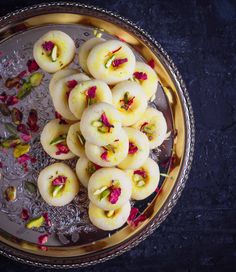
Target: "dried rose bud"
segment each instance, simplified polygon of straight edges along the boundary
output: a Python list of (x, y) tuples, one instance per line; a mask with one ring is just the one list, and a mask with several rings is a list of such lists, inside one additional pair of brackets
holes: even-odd
[(4, 196), (7, 201), (14, 201), (16, 198), (16, 187), (12, 186), (8, 186), (10, 187), (7, 187), (4, 193)]
[(28, 71), (31, 73), (38, 70), (39, 68), (39, 67), (35, 60), (33, 59), (30, 60), (29, 59), (27, 63)]
[(28, 120), (27, 124), (31, 131), (34, 132), (38, 131), (39, 128), (37, 124), (38, 118), (37, 111), (33, 109), (31, 109), (29, 113)]
[(11, 88), (17, 87), (17, 89), (20, 85), (20, 78), (16, 77), (12, 78), (8, 78), (5, 82), (5, 87), (9, 88), (7, 89), (13, 89)]
[(11, 117), (14, 124), (19, 125), (22, 121), (23, 117), (23, 113), (18, 109), (14, 107), (11, 112)]

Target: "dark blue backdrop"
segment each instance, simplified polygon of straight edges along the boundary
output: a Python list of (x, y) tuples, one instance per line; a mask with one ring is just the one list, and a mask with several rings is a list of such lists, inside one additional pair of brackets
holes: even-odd
[[(236, 0), (211, 0), (166, 1), (149, 0), (137, 1), (126, 0), (94, 1), (83, 1), (83, 2), (106, 8), (116, 12), (130, 19), (146, 30), (159, 41), (173, 59), (180, 71), (187, 85), (192, 102), (196, 121), (196, 146), (195, 157), (190, 177), (183, 194), (174, 210), (168, 218), (154, 234), (136, 248), (116, 259), (87, 269), (80, 269), (80, 271), (182, 271), (190, 272), (199, 271), (236, 271), (236, 180), (235, 176), (236, 150), (236, 75), (235, 71), (236, 49)], [(15, 263), (3, 257), (0, 257), (0, 271), (5, 272), (22, 271), (20, 272), (47, 271), (44, 269), (38, 269)], [(0, 0), (0, 15), (26, 5), (41, 2), (34, 0)]]

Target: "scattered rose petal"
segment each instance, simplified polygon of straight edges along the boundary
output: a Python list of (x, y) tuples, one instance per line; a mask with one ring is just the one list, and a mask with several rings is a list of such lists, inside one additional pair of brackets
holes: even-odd
[(28, 210), (23, 208), (21, 214), (21, 218), (26, 221), (29, 219), (29, 214)]
[(101, 121), (105, 126), (111, 128), (109, 127), (114, 127), (109, 121), (105, 113), (105, 111), (101, 116)]
[(108, 161), (108, 153), (106, 149), (101, 155), (102, 156), (100, 156), (102, 160), (107, 161)]
[(52, 226), (51, 219), (50, 221), (48, 213), (44, 213), (43, 216), (45, 220), (46, 225), (50, 227)]
[(153, 59), (151, 59), (148, 61), (148, 64), (153, 70), (155, 66), (155, 63)]
[(39, 127), (37, 124), (38, 118), (37, 111), (33, 109), (31, 109), (29, 113), (28, 120), (27, 124), (31, 131), (34, 132), (38, 131)]
[(38, 238), (38, 243), (41, 245), (45, 244), (48, 240), (49, 235), (47, 234), (42, 234), (44, 235), (40, 235)]
[(139, 209), (134, 207), (133, 207), (130, 212), (130, 214), (127, 221), (128, 221), (128, 223), (132, 221), (136, 218), (138, 213), (139, 213)]
[(17, 78), (21, 79), (25, 77), (27, 75), (27, 71), (25, 70), (21, 72), (17, 75)]
[(22, 124), (18, 124), (20, 125), (17, 125), (17, 131), (21, 132), (21, 133), (26, 135), (30, 135), (29, 131), (26, 125)]
[(146, 73), (142, 72), (134, 72), (133, 75), (136, 79), (141, 80), (147, 80), (147, 78), (148, 78)]
[(67, 177), (59, 175), (59, 176), (52, 181), (52, 185), (54, 186), (63, 185), (66, 183)]
[(124, 63), (128, 62), (128, 59), (126, 58), (122, 58), (124, 59), (117, 59), (113, 60), (112, 65), (113, 67), (117, 67), (123, 64)]
[(90, 87), (87, 91), (87, 96), (92, 99), (95, 98), (96, 94), (97, 87), (95, 86)]
[(17, 104), (19, 101), (19, 99), (15, 96), (8, 96), (6, 103), (9, 107), (10, 106)]
[(134, 227), (138, 227), (138, 225), (147, 219), (146, 215), (144, 214), (142, 214), (136, 218), (132, 223), (131, 226)]
[(43, 251), (47, 251), (48, 249), (48, 247), (47, 246), (43, 246), (41, 245), (37, 247), (39, 248), (39, 249)]
[(20, 164), (23, 164), (30, 160), (30, 156), (28, 154), (25, 154), (21, 155), (21, 156), (17, 158), (17, 162)]
[(38, 64), (37, 63), (34, 59), (31, 59), (30, 61), (29, 59), (27, 63), (28, 71), (31, 73), (38, 70), (39, 68)]
[(62, 143), (58, 143), (56, 146), (58, 150), (56, 153), (56, 155), (65, 154), (69, 153), (70, 150), (69, 150), (68, 146)]
[(50, 52), (51, 52), (53, 48), (55, 45), (52, 41), (45, 41), (42, 45), (42, 47), (45, 51)]
[(110, 190), (109, 201), (111, 204), (116, 204), (118, 200), (120, 195), (121, 195), (121, 188), (115, 188), (117, 187), (113, 188), (111, 186)]
[(135, 174), (142, 176), (144, 178), (146, 178), (146, 172), (143, 170), (135, 170), (134, 173)]
[(128, 153), (130, 154), (134, 154), (138, 151), (138, 147), (131, 142), (129, 142), (129, 149)]
[(32, 139), (32, 136), (30, 135), (25, 134), (21, 134), (20, 136), (23, 141), (27, 143)]

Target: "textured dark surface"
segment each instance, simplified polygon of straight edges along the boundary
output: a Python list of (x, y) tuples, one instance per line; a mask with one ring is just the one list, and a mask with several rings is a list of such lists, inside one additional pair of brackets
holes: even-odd
[[(158, 40), (170, 55), (179, 69), (186, 83), (192, 101), (196, 122), (196, 145), (195, 158), (190, 177), (185, 190), (177, 205), (168, 218), (154, 234), (136, 248), (129, 252), (109, 262), (85, 269), (78, 269), (78, 271), (171, 271), (179, 272), (208, 271), (236, 271), (236, 182), (235, 173), (236, 151), (236, 72), (235, 66), (236, 54), (236, 4), (235, 0), (169, 1), (159, 1), (155, 0), (137, 1), (126, 0), (108, 1), (83, 1), (84, 3), (91, 4), (106, 8), (116, 12), (130, 19), (146, 30)], [(51, 270), (30, 267), (16, 263), (0, 256), (0, 271), (5, 272), (22, 271), (20, 272), (47, 271)], [(0, 0), (0, 15), (29, 4), (39, 3), (39, 1), (11, 0), (4, 1)]]

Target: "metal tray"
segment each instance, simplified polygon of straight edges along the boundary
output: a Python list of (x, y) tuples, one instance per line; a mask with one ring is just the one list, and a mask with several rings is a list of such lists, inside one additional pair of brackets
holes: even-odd
[[(37, 192), (33, 194), (28, 192), (25, 188), (25, 181), (29, 180), (35, 183), (40, 169), (55, 161), (47, 156), (42, 150), (39, 140), (40, 133), (46, 121), (53, 118), (54, 111), (48, 91), (48, 84), (51, 76), (46, 74), (43, 84), (17, 105), (26, 115), (30, 109), (34, 108), (38, 111), (40, 131), (34, 135), (32, 141), (32, 156), (36, 157), (37, 162), (29, 166), (29, 171), (25, 173), (12, 157), (13, 154), (0, 152), (0, 159), (3, 164), (1, 171), (0, 192), (0, 253), (12, 259), (25, 263), (42, 267), (57, 268), (81, 267), (105, 261), (121, 254), (137, 245), (153, 232), (165, 219), (176, 203), (185, 185), (190, 170), (194, 147), (194, 120), (190, 100), (184, 83), (177, 69), (168, 55), (160, 45), (151, 36), (128, 20), (108, 11), (87, 5), (72, 3), (49, 3), (25, 8), (6, 15), (0, 19), (0, 72), (1, 76), (0, 87), (4, 90), (4, 82), (6, 78), (16, 75), (25, 69), (27, 60), (32, 58), (32, 48), (35, 41), (44, 33), (49, 30), (56, 29), (62, 30), (72, 36), (77, 46), (94, 35), (94, 30), (101, 32), (105, 39), (115, 38), (125, 40), (133, 49), (137, 58), (146, 62), (153, 58), (155, 62), (155, 69), (160, 79), (156, 99), (150, 104), (164, 112), (168, 125), (169, 135), (161, 148), (153, 151), (151, 155), (161, 166), (161, 172), (167, 175), (162, 178), (159, 191), (144, 201), (134, 202), (133, 205), (146, 215), (147, 219), (135, 229), (127, 225), (114, 232), (106, 232), (97, 230), (89, 221), (87, 214), (88, 199), (85, 188), (81, 190), (78, 196), (71, 204), (61, 208), (54, 208), (49, 206), (42, 200)], [(26, 229), (20, 215), (23, 206), (27, 208), (33, 217), (47, 211), (53, 223), (52, 228), (45, 230), (51, 232), (47, 251), (40, 250), (37, 244), (37, 237), (45, 231), (44, 226), (36, 231)], [(17, 187), (17, 200), (9, 203), (3, 197), (4, 190), (9, 184)], [(0, 136), (8, 136), (3, 124), (8, 121), (8, 117), (0, 116)], [(77, 57), (71, 67), (78, 67)], [(76, 161), (72, 160), (68, 162), (73, 168)]]

